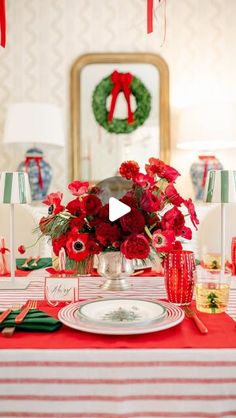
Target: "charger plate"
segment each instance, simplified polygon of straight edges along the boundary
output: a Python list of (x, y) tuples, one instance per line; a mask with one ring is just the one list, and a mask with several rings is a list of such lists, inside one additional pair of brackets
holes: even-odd
[(79, 307), (78, 312), (79, 317), (81, 317), (91, 322), (100, 323), (104, 325), (122, 326), (126, 325), (145, 325), (151, 322), (162, 319), (166, 314), (166, 308), (161, 303), (139, 299), (129, 298), (108, 298), (110, 299), (92, 301), (85, 303)]
[[(130, 335), (150, 333), (167, 329), (175, 326), (184, 320), (184, 313), (180, 307), (168, 302), (157, 301), (157, 304), (162, 306), (165, 310), (165, 315), (157, 318), (148, 323), (142, 324), (124, 324), (126, 323), (121, 324), (107, 323), (99, 321), (95, 321), (88, 319), (80, 314), (81, 308), (87, 305), (87, 302), (83, 303), (77, 302), (66, 306), (59, 311), (58, 317), (61, 322), (71, 328), (78, 330), (96, 334), (115, 335)], [(104, 299), (102, 302), (112, 301), (110, 299)], [(137, 300), (136, 299), (132, 299), (133, 303)], [(148, 302), (147, 300), (143, 300), (143, 302)], [(142, 299), (138, 299), (139, 303)]]

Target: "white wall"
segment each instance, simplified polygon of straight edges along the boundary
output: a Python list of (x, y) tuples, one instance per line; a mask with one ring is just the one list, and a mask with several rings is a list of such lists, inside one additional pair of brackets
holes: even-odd
[[(170, 100), (172, 118), (175, 108), (191, 103), (200, 102), (210, 97), (216, 100), (236, 100), (236, 27), (235, 23), (236, 9), (236, 0), (167, 0), (167, 30), (166, 41), (162, 47), (163, 30), (162, 7), (157, 12), (158, 20), (154, 22), (155, 29), (153, 34), (146, 35), (146, 0), (7, 0), (7, 48), (0, 51), (0, 141), (2, 136), (2, 131), (6, 108), (9, 102), (28, 100), (40, 100), (53, 102), (63, 107), (67, 129), (67, 140), (69, 144), (69, 73), (72, 64), (79, 55), (89, 52), (134, 52), (152, 52), (160, 54), (167, 61), (170, 71)], [(65, 151), (47, 149), (47, 158), (54, 168), (54, 179), (52, 190), (62, 190), (67, 181), (68, 145)], [(191, 183), (188, 175), (189, 165), (195, 154), (190, 152), (176, 151), (173, 144), (172, 155), (172, 164), (181, 171), (182, 175), (179, 184), (183, 194), (187, 196), (192, 193)], [(12, 149), (6, 149), (1, 146), (0, 161), (0, 170), (15, 168), (20, 159), (20, 153)], [(236, 150), (218, 154), (227, 168), (235, 168)], [(172, 140), (174, 145), (174, 129), (172, 129)]]

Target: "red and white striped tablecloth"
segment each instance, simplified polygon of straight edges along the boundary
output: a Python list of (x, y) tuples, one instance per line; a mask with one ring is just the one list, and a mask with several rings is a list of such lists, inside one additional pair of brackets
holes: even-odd
[[(118, 349), (38, 350), (13, 350), (3, 349), (0, 353), (0, 417), (57, 418), (137, 418), (157, 417), (182, 418), (219, 418), (236, 417), (236, 350), (230, 349)], [(153, 278), (131, 278), (132, 288), (125, 294), (145, 297), (160, 298), (165, 296), (163, 280)], [(32, 297), (39, 299), (43, 297), (43, 279), (35, 277), (26, 291), (17, 291), (0, 294), (0, 306), (5, 307), (14, 298), (22, 303)], [(104, 296), (98, 285), (99, 278), (82, 278), (80, 284), (80, 297), (84, 299), (96, 296)], [(233, 281), (228, 313), (236, 319), (236, 289)]]

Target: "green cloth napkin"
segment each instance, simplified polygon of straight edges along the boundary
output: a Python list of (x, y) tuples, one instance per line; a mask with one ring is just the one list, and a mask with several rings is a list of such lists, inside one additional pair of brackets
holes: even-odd
[(32, 266), (34, 260), (33, 260), (28, 263), (28, 267), (22, 267), (22, 266), (26, 260), (26, 258), (20, 258), (16, 259), (16, 265), (18, 269), (28, 271), (35, 270), (52, 266), (52, 259), (51, 257), (49, 258), (40, 258), (36, 266)]
[(57, 330), (62, 324), (56, 319), (50, 316), (44, 312), (36, 309), (31, 309), (26, 316), (22, 322), (23, 323), (17, 324), (15, 322), (15, 317), (19, 314), (21, 310), (17, 310), (10, 313), (8, 317), (0, 324), (0, 329), (7, 327), (14, 327), (18, 330), (30, 331), (37, 332), (37, 331), (50, 332)]

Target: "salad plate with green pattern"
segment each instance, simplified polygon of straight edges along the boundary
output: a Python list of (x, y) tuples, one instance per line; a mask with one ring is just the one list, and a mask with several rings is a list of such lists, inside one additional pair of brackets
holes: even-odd
[(98, 300), (81, 303), (79, 302), (72, 303), (66, 306), (59, 311), (58, 317), (61, 322), (70, 327), (78, 330), (93, 333), (111, 335), (127, 335), (142, 334), (164, 330), (179, 324), (183, 320), (184, 316), (182, 309), (168, 302), (160, 301), (156, 301), (128, 298), (110, 298), (108, 299)]

